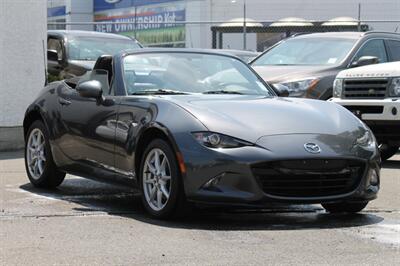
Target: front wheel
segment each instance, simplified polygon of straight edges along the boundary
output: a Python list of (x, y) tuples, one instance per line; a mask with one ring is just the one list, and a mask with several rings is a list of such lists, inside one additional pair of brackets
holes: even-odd
[(338, 203), (323, 203), (321, 204), (323, 208), (327, 211), (331, 213), (356, 213), (361, 211), (367, 206), (368, 202), (342, 202)]
[(185, 200), (183, 189), (181, 182), (181, 177), (176, 158), (172, 149), (168, 143), (161, 139), (156, 139), (149, 144), (141, 161), (140, 172), (140, 180), (142, 192), (142, 200), (145, 208), (151, 215), (157, 218), (168, 218), (181, 211), (180, 208), (183, 204)]
[(65, 177), (65, 173), (58, 170), (53, 160), (50, 147), (50, 144), (48, 140), (48, 134), (43, 122), (39, 121), (33, 122), (28, 131), (25, 146), (25, 166), (28, 177), (30, 181), (35, 187), (44, 188), (54, 188), (61, 184)]
[(382, 161), (386, 161), (387, 160), (393, 156), (398, 152), (399, 148), (399, 146), (395, 145), (381, 144), (379, 147), (379, 149), (381, 156)]

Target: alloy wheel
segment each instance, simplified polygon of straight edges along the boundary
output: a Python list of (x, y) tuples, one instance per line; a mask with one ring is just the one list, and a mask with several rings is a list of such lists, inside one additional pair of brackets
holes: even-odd
[(163, 151), (158, 148), (153, 148), (147, 155), (144, 164), (142, 176), (143, 176), (142, 182), (144, 195), (146, 200), (148, 204), (153, 210), (158, 211), (162, 210), (166, 205), (170, 197), (171, 187), (171, 171), (170, 164), (167, 157)]
[(44, 171), (46, 162), (46, 158), (45, 141), (43, 132), (38, 128), (34, 128), (31, 132), (28, 139), (28, 143), (26, 149), (27, 149), (26, 153), (26, 157), (29, 172), (32, 178), (36, 180), (40, 178)]

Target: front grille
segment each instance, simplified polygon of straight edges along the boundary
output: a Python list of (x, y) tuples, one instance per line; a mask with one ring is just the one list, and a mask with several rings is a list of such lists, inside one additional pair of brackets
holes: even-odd
[(380, 99), (385, 98), (387, 89), (389, 84), (389, 79), (385, 78), (375, 79), (350, 79), (344, 80), (343, 91), (343, 98), (360, 98), (364, 99), (367, 98), (376, 99)]
[(271, 195), (285, 197), (318, 197), (338, 195), (347, 193), (356, 189), (363, 175), (365, 168), (365, 163), (359, 161), (353, 160), (325, 159), (307, 159), (303, 160), (292, 160), (269, 162), (257, 164), (252, 166), (253, 173), (260, 183), (264, 192)]
[(354, 113), (360, 112), (360, 114), (382, 114), (384, 109), (384, 107), (382, 106), (352, 106), (348, 105), (343, 107)]

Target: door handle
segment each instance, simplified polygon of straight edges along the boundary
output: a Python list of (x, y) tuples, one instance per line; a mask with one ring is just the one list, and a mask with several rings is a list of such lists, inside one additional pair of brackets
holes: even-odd
[(67, 100), (63, 98), (60, 97), (59, 96), (58, 101), (61, 105), (66, 106), (71, 104), (71, 101)]

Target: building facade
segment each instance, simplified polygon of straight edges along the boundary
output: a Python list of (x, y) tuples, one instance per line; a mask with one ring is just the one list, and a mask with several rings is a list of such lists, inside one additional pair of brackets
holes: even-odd
[(0, 71), (0, 150), (5, 150), (22, 148), (24, 144), (22, 126), (25, 110), (43, 87), (45, 82), (45, 62), (46, 40), (46, 0), (28, 0), (24, 1), (6, 0), (0, 0), (0, 59), (1, 57)]

